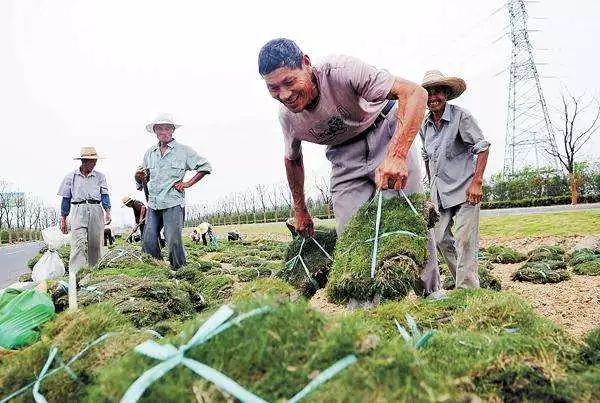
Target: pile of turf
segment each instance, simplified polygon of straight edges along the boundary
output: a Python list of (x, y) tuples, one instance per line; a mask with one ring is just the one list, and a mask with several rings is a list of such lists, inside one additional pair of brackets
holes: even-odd
[[(347, 401), (355, 402), (412, 401), (594, 401), (599, 397), (600, 371), (596, 370), (597, 344), (588, 336), (585, 347), (551, 322), (538, 316), (531, 307), (515, 294), (485, 290), (456, 290), (449, 292), (444, 300), (432, 301), (418, 299), (387, 302), (370, 311), (358, 310), (342, 316), (325, 315), (312, 309), (304, 299), (292, 297), (294, 290), (282, 280), (271, 278), (248, 282), (233, 295), (236, 312), (247, 312), (253, 308), (270, 306), (270, 312), (247, 319), (186, 352), (185, 356), (218, 370), (266, 401), (284, 401), (300, 390), (320, 372), (348, 354), (355, 354), (359, 360), (308, 394), (307, 400), (316, 402)], [(104, 303), (85, 308), (75, 313), (61, 313), (56, 321), (42, 331), (42, 340), (4, 360), (0, 366), (0, 396), (5, 396), (37, 378), (52, 344), (58, 345), (62, 361), (66, 361), (105, 332), (119, 332), (90, 350), (70, 366), (79, 379), (75, 382), (64, 370), (41, 382), (41, 392), (50, 401), (119, 401), (132, 383), (147, 370), (163, 362), (136, 352), (133, 348), (153, 336), (134, 329), (125, 317)], [(216, 387), (182, 365), (177, 365), (147, 389), (140, 401), (146, 402), (233, 401)], [(192, 319), (175, 327), (176, 331), (157, 343), (178, 346), (184, 345), (214, 311), (204, 311)], [(395, 321), (408, 329), (406, 314), (412, 315), (422, 331), (431, 328), (437, 331), (420, 349), (404, 341), (396, 328)], [(30, 393), (18, 400), (31, 400)]]
[(556, 283), (570, 279), (570, 274), (564, 261), (560, 260), (548, 260), (544, 261), (530, 261), (526, 263), (513, 273), (511, 277), (512, 281), (521, 281), (541, 284), (550, 283)]
[[(354, 299), (360, 301), (369, 301), (380, 295), (384, 299), (395, 299), (404, 297), (412, 290), (426, 261), (427, 253), (427, 221), (420, 215), (416, 216), (403, 198), (393, 198), (383, 201), (380, 226), (379, 246), (376, 261), (375, 275), (373, 279), (370, 272), (377, 207), (377, 202), (366, 203), (350, 221), (337, 243), (334, 260), (326, 290), (329, 298), (332, 302), (342, 304)], [(411, 199), (417, 210), (421, 212), (426, 201), (425, 195), (412, 195)]]
[(590, 275), (595, 276), (600, 275), (600, 252), (593, 249), (588, 249), (586, 248), (577, 250), (572, 253), (568, 262), (570, 267), (572, 267), (575, 274), (584, 275)]
[[(183, 281), (168, 279), (156, 279), (144, 277), (135, 277), (122, 275), (93, 277), (88, 275), (80, 281), (78, 293), (78, 306), (86, 306), (103, 302), (110, 303), (119, 312), (128, 317), (135, 326), (140, 327), (151, 326), (163, 320), (174, 318), (185, 319), (202, 310), (206, 307), (209, 297), (204, 295), (204, 290), (209, 288), (204, 284), (198, 285)], [(66, 309), (68, 305), (68, 295), (62, 295), (54, 301), (56, 307), (58, 311)]]
[[(289, 283), (301, 292), (305, 296), (310, 298), (319, 288), (323, 288), (327, 282), (332, 263), (330, 259), (319, 247), (312, 239), (306, 239), (296, 236), (288, 247), (285, 257), (286, 262), (281, 270), (277, 273), (277, 277), (281, 278)], [(333, 257), (333, 252), (335, 248), (337, 237), (335, 230), (322, 227), (317, 227), (314, 238), (329, 255)], [(302, 246), (301, 256), (308, 271), (308, 274), (297, 256)]]
[(556, 246), (541, 246), (529, 252), (527, 258), (528, 261), (552, 261), (565, 260), (565, 250), (560, 247)]
[[(57, 371), (40, 382), (40, 391), (49, 402), (83, 401), (89, 385), (93, 383), (99, 370), (129, 351), (138, 344), (153, 337), (147, 333), (134, 330), (126, 316), (119, 313), (109, 304), (97, 304), (74, 312), (64, 312), (42, 329), (41, 341), (1, 361), (0, 370), (0, 397), (4, 398), (35, 380), (42, 369), (52, 347), (58, 347), (58, 355), (49, 368), (50, 371), (69, 361), (94, 341), (104, 335), (110, 334), (105, 340), (90, 348), (69, 365), (72, 375), (65, 370)], [(30, 387), (12, 401), (33, 401), (32, 391)]]
[[(486, 260), (478, 261), (478, 272), (480, 284), (480, 288), (484, 288), (499, 291), (501, 290), (501, 283), (500, 279), (495, 276), (491, 273), (493, 266), (490, 262)], [(455, 289), (455, 278), (450, 274), (445, 277), (443, 284), (443, 288), (447, 290)]]
[(584, 345), (581, 350), (581, 357), (583, 361), (587, 364), (592, 365), (600, 365), (600, 325), (594, 329), (586, 336), (584, 341)]
[(524, 261), (527, 257), (516, 250), (512, 248), (500, 245), (491, 245), (482, 251), (484, 255), (490, 262), (495, 263), (507, 264), (508, 263), (518, 263)]

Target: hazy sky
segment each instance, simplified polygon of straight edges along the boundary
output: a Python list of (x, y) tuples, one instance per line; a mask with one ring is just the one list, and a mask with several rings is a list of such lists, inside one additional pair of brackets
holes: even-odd
[[(143, 128), (159, 111), (171, 112), (183, 127), (176, 132), (177, 141), (190, 145), (212, 162), (215, 172), (187, 192), (188, 203), (211, 203), (231, 191), (284, 180), (283, 143), (277, 117), (277, 103), (271, 99), (257, 71), (257, 52), (267, 40), (282, 36), (294, 39), (315, 63), (332, 52), (351, 55), (419, 83), (425, 70), (434, 68), (465, 79), (469, 90), (454, 102), (472, 111), (492, 145), (487, 174), (500, 171), (503, 163), (508, 77), (504, 70), (509, 64), (510, 45), (506, 37), (497, 41), (509, 28), (506, 10), (496, 12), (505, 2), (488, 0), (374, 1), (235, 2), (161, 1), (64, 1), (4, 0), (0, 1), (0, 113), (3, 145), (0, 160), (0, 178), (12, 181), (20, 190), (37, 195), (58, 206), (59, 202), (55, 194), (63, 176), (78, 165), (73, 159), (83, 145), (93, 145), (105, 157), (96, 168), (107, 175), (113, 199), (115, 221), (130, 220), (131, 213), (119, 207), (118, 200), (127, 193), (143, 198), (133, 187), (132, 174), (147, 148), (157, 140)], [(600, 36), (600, 2), (589, 0), (564, 1), (549, 0), (528, 4), (530, 16), (547, 18), (530, 20), (530, 29), (541, 30), (531, 34), (540, 66), (544, 89), (548, 103), (555, 106), (561, 83), (576, 93), (598, 94), (600, 63), (597, 41)], [(305, 165), (311, 178), (330, 173), (323, 147), (304, 144)], [(588, 148), (587, 157), (598, 158), (597, 141)]]

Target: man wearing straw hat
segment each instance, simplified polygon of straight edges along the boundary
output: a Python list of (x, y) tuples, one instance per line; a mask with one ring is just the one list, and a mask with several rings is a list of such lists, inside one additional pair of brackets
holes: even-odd
[(68, 233), (67, 224), (67, 217), (71, 214), (71, 245), (69, 271), (75, 273), (87, 263), (90, 267), (96, 264), (100, 258), (104, 229), (111, 221), (111, 207), (107, 183), (105, 175), (94, 169), (99, 157), (94, 147), (82, 147), (79, 157), (73, 158), (81, 161), (81, 165), (74, 171), (67, 174), (60, 185), (58, 196), (62, 196), (60, 228), (63, 233)]
[[(306, 204), (304, 192), (304, 172), (301, 141), (327, 145), (326, 156), (332, 164), (331, 189), (337, 232), (341, 234), (350, 219), (362, 205), (373, 197), (377, 189), (385, 191), (386, 197), (398, 196), (401, 189), (407, 194), (423, 191), (419, 162), (418, 150), (411, 146), (418, 131), (426, 106), (426, 92), (418, 85), (348, 56), (331, 56), (313, 66), (309, 57), (303, 53), (296, 43), (288, 39), (279, 38), (270, 41), (263, 46), (259, 54), (259, 71), (272, 97), (281, 102), (279, 118), (284, 136), (286, 174), (294, 202), (294, 224), (296, 232), (305, 237), (314, 236), (314, 225)], [(426, 295), (439, 289), (439, 274), (433, 237), (430, 233), (429, 249), (431, 258), (421, 276)]]
[[(176, 269), (184, 265), (186, 261), (182, 240), (182, 230), (184, 221), (185, 189), (191, 187), (212, 170), (208, 160), (200, 156), (190, 147), (177, 142), (173, 137), (174, 130), (182, 126), (175, 123), (169, 114), (160, 114), (156, 119), (146, 125), (146, 131), (156, 135), (158, 143), (148, 149), (144, 155), (142, 169), (136, 172), (135, 178), (140, 191), (145, 183), (148, 190), (148, 201), (147, 218), (144, 230), (142, 250), (158, 259), (162, 259), (159, 241), (160, 228), (164, 226), (164, 232), (169, 252), (169, 260), (172, 268)], [(191, 170), (197, 172), (189, 181), (184, 181), (185, 173)]]
[[(430, 181), (432, 200), (439, 210), (440, 218), (435, 227), (436, 243), (454, 277), (456, 288), (479, 288), (479, 282), (477, 258), (478, 248), (479, 212), (482, 195), (483, 176), (487, 161), (490, 143), (484, 139), (482, 132), (474, 118), (467, 110), (446, 102), (459, 96), (466, 90), (466, 83), (462, 79), (455, 77), (447, 77), (437, 70), (426, 72), (422, 85), (428, 92), (428, 104), (429, 111), (419, 132), (423, 145), (423, 156)], [(455, 234), (451, 231), (455, 225)]]
[(146, 213), (147, 209), (143, 202), (134, 199), (128, 195), (122, 198), (122, 202), (124, 207), (131, 208), (134, 214), (135, 225), (139, 227), (140, 233), (143, 237), (144, 228), (146, 219)]

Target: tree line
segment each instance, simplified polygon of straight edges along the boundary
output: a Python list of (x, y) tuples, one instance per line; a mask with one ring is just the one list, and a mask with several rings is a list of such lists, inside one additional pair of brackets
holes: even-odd
[(53, 226), (58, 224), (59, 212), (54, 206), (49, 205), (36, 196), (30, 195), (20, 191), (14, 185), (7, 181), (0, 179), (0, 243), (11, 243), (18, 240), (27, 240), (40, 239), (40, 231), (47, 227)]

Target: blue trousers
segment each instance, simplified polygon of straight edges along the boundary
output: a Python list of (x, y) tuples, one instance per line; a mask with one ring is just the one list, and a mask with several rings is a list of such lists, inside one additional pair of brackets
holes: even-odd
[(160, 229), (164, 227), (164, 233), (169, 253), (169, 259), (171, 267), (176, 269), (186, 264), (186, 259), (182, 239), (182, 231), (184, 220), (184, 209), (180, 206), (175, 206), (170, 208), (160, 210), (156, 210), (149, 208), (147, 210), (147, 218), (143, 234), (143, 238), (142, 251), (149, 254), (158, 259), (162, 259), (162, 255), (159, 240)]

